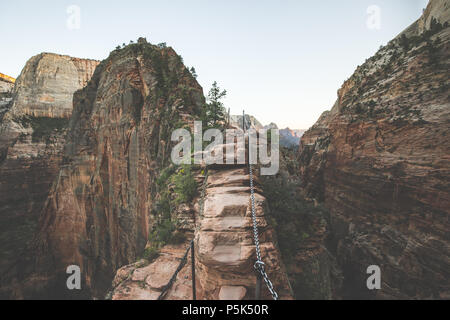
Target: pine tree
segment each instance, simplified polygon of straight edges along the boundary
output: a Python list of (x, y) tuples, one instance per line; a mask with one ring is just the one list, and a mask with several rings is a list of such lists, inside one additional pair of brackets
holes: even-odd
[(224, 106), (221, 101), (227, 94), (226, 90), (221, 91), (220, 87), (218, 86), (216, 80), (212, 86), (208, 94), (208, 99), (209, 103), (206, 104), (205, 109), (205, 121), (207, 126), (217, 127), (220, 122), (224, 123), (226, 119), (226, 111)]
[(189, 70), (192, 75), (195, 79), (197, 78), (197, 74), (195, 68), (193, 67), (191, 67), (190, 70)]

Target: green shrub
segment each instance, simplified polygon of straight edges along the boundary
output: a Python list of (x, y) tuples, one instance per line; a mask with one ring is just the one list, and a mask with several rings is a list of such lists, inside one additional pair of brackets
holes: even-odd
[(364, 109), (360, 103), (359, 103), (357, 104), (356, 104), (355, 108), (355, 112), (358, 114), (362, 114), (364, 111)]
[(166, 185), (169, 179), (175, 172), (177, 168), (176, 166), (170, 166), (162, 170), (159, 176), (156, 181), (157, 185), (160, 187), (162, 187)]
[(193, 199), (197, 192), (197, 184), (192, 173), (191, 166), (189, 165), (183, 165), (176, 175), (173, 176), (172, 181), (174, 184), (174, 190), (177, 195), (175, 202), (177, 205), (183, 203), (188, 203)]
[(151, 246), (153, 247), (147, 247), (144, 251), (142, 258), (147, 260), (150, 262), (151, 262), (156, 259), (159, 255), (159, 252), (158, 248)]
[(176, 228), (175, 224), (170, 218), (166, 218), (161, 221), (155, 226), (154, 226), (153, 230), (150, 235), (150, 239), (149, 240), (153, 243), (158, 246), (162, 246), (170, 242), (172, 235)]
[(159, 198), (155, 203), (151, 213), (157, 217), (157, 222), (150, 234), (149, 241), (159, 247), (169, 243), (182, 243), (186, 239), (183, 233), (176, 230), (177, 222), (172, 213), (176, 207), (182, 203), (188, 203), (193, 199), (197, 192), (197, 184), (193, 175), (191, 166), (187, 165), (180, 166), (182, 167), (172, 166), (168, 167), (162, 170), (156, 181), (159, 189)]
[(64, 129), (68, 128), (69, 119), (63, 118), (37, 117), (28, 116), (17, 119), (24, 127), (32, 127), (33, 131), (32, 136), (32, 141), (35, 142), (44, 141), (48, 142), (52, 135), (62, 133)]
[(263, 178), (262, 183), (265, 196), (270, 209), (268, 216), (268, 221), (276, 231), (279, 245), (283, 259), (287, 262), (294, 258), (302, 242), (308, 239), (315, 232), (311, 229), (314, 225), (313, 221), (320, 219), (326, 216), (326, 210), (320, 206), (315, 206), (297, 193), (298, 187), (298, 183), (285, 180), (279, 176), (271, 176)]
[(174, 244), (180, 244), (185, 242), (187, 238), (186, 239), (186, 235), (182, 232), (178, 231), (174, 231), (176, 232), (173, 232), (171, 239), (170, 238), (169, 243)]

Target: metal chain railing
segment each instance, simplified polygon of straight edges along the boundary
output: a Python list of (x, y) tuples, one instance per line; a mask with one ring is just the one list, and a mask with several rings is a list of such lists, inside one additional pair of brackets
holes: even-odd
[[(272, 283), (269, 278), (265, 270), (265, 265), (261, 258), (261, 253), (259, 241), (258, 226), (256, 218), (255, 199), (254, 192), (253, 173), (253, 169), (251, 164), (249, 164), (250, 187), (251, 191), (251, 207), (253, 226), (253, 233), (256, 251), (257, 260), (254, 265), (255, 270), (259, 273), (259, 275), (264, 281), (266, 285), (274, 300), (278, 300), (278, 295), (275, 290)], [(258, 295), (260, 294), (259, 290), (260, 289), (256, 290)]]
[(201, 187), (201, 196), (199, 204), (199, 217), (203, 217), (204, 208), (204, 204), (205, 200), (206, 191), (208, 176), (208, 167), (206, 166), (204, 170), (205, 171), (203, 183)]
[[(258, 300), (260, 297), (260, 280), (263, 279), (274, 300), (278, 300), (278, 296), (265, 270), (265, 265), (261, 258), (261, 251), (259, 241), (258, 225), (256, 217), (255, 200), (253, 173), (253, 166), (249, 163), (249, 173), (251, 197), (251, 208), (253, 227), (253, 235), (255, 244), (256, 256), (257, 260), (254, 264), (254, 267), (258, 274), (256, 294)], [(187, 257), (190, 250), (192, 250), (192, 277), (194, 282), (195, 280), (194, 249), (194, 238), (190, 243), (190, 244), (181, 260), (179, 265), (169, 281), (163, 288), (158, 300), (162, 300), (174, 283), (178, 274), (187, 262)], [(205, 191), (207, 183), (208, 174), (207, 167), (206, 169), (205, 176), (203, 181), (199, 212), (199, 216), (203, 215)], [(243, 130), (245, 131), (246, 127), (245, 122), (245, 112), (243, 115)], [(193, 299), (195, 300), (196, 296), (195, 291), (195, 283), (193, 283)]]
[(193, 240), (191, 240), (190, 244), (181, 260), (179, 265), (167, 284), (163, 287), (162, 291), (157, 300), (163, 300), (165, 296), (175, 281), (178, 274), (185, 265), (187, 261), (187, 256), (193, 245)]
[[(251, 208), (253, 227), (253, 234), (257, 259), (254, 265), (254, 267), (257, 272), (257, 280), (255, 294), (257, 300), (261, 299), (260, 298), (260, 285), (261, 279), (263, 279), (266, 285), (274, 300), (278, 300), (278, 295), (275, 290), (272, 283), (269, 278), (265, 270), (265, 265), (261, 258), (261, 253), (259, 241), (258, 224), (256, 219), (255, 198), (254, 190), (253, 171), (253, 167), (250, 161), (250, 153), (249, 155), (249, 176), (250, 180), (251, 202)], [(243, 121), (242, 125), (244, 133), (246, 131), (245, 110), (243, 113)], [(250, 144), (250, 138), (249, 141)]]

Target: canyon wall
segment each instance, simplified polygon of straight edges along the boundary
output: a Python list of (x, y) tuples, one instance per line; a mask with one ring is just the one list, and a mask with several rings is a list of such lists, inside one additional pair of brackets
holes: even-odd
[(17, 261), (23, 254), (27, 243), (31, 240), (36, 227), (39, 214), (49, 193), (52, 184), (59, 170), (68, 121), (72, 108), (72, 96), (74, 91), (81, 88), (91, 76), (98, 62), (47, 53), (43, 53), (31, 58), (26, 64), (12, 89), (0, 104), (0, 131), (0, 252), (1, 292), (16, 270)]
[[(29, 275), (24, 279), (17, 279), (23, 284), (14, 293), (16, 297), (63, 298), (103, 298), (115, 272), (119, 267), (134, 261), (142, 252), (147, 242), (149, 226), (152, 222), (150, 212), (155, 185), (154, 181), (160, 169), (165, 166), (170, 155), (170, 139), (172, 130), (192, 121), (192, 115), (199, 114), (204, 103), (203, 90), (183, 64), (181, 59), (172, 48), (158, 47), (141, 41), (112, 52), (109, 57), (98, 65), (92, 78), (85, 87), (74, 94), (74, 107), (68, 131), (62, 165), (45, 204), (39, 224), (39, 229), (30, 249), (34, 256), (26, 264), (30, 268), (21, 273)], [(66, 268), (70, 265), (79, 265), (82, 273), (82, 290), (72, 294), (66, 287)]]
[(85, 86), (91, 77), (99, 61), (87, 59), (83, 59), (50, 53), (41, 53), (29, 59), (16, 82), (13, 93), (14, 99), (10, 112), (15, 115), (22, 115), (24, 114), (36, 117), (69, 118), (72, 112), (72, 99), (75, 91)]
[[(449, 1), (432, 0), (421, 18), (359, 67), (338, 92), (338, 100), (332, 109), (323, 114), (317, 123), (302, 136), (298, 158), (303, 193), (324, 204), (330, 212), (330, 234), (324, 244), (335, 258), (343, 273), (343, 281), (339, 291), (342, 298), (449, 299), (450, 295), (449, 209), (450, 205), (450, 149), (449, 136), (450, 114), (449, 77), (450, 54)], [(366, 268), (372, 264), (381, 267), (381, 290), (368, 290), (366, 286)]]
[(14, 85), (15, 79), (0, 73), (0, 122), (2, 119), (4, 114), (9, 108), (10, 103), (12, 99), (12, 92)]

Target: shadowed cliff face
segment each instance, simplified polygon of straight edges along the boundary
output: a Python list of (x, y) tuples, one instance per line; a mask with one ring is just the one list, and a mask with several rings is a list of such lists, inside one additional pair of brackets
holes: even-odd
[[(34, 257), (24, 265), (31, 265), (31, 270), (23, 270), (24, 275), (33, 272), (23, 280), (23, 287), (15, 293), (17, 297), (62, 298), (73, 298), (102, 297), (109, 286), (116, 269), (135, 260), (142, 253), (148, 238), (148, 230), (151, 223), (150, 211), (154, 180), (159, 168), (165, 165), (170, 154), (170, 135), (173, 129), (191, 121), (191, 116), (199, 112), (204, 102), (202, 89), (182, 63), (181, 59), (172, 48), (161, 48), (145, 43), (130, 45), (123, 49), (113, 51), (109, 58), (100, 63), (88, 85), (74, 94), (74, 110), (70, 121), (63, 163), (43, 210), (38, 231), (31, 248)], [(66, 287), (66, 268), (70, 265), (79, 265), (82, 273), (82, 291), (73, 295)]]
[[(338, 100), (332, 110), (323, 114), (319, 120), (302, 138), (299, 152), (300, 172), (304, 189), (309, 196), (323, 202), (330, 211), (331, 234), (327, 246), (335, 256), (344, 274), (342, 293), (343, 298), (449, 298), (450, 290), (449, 230), (450, 196), (449, 191), (450, 159), (449, 126), (450, 122), (449, 69), (450, 30), (448, 26), (449, 10), (447, 2), (438, 0), (431, 2), (420, 19), (360, 67), (344, 84), (338, 93)], [(368, 291), (366, 287), (366, 268), (371, 265), (381, 266), (381, 290)]]
[[(14, 266), (23, 253), (26, 244), (31, 240), (36, 227), (39, 214), (49, 193), (50, 188), (59, 170), (68, 122), (67, 116), (71, 113), (73, 92), (81, 88), (92, 75), (94, 67), (99, 63), (93, 60), (85, 60), (52, 54), (44, 53), (31, 58), (26, 64), (15, 84), (8, 82), (0, 88), (10, 88), (8, 92), (0, 92), (0, 255), (1, 291), (3, 291), (4, 282), (8, 282), (15, 270)], [(44, 96), (48, 99), (40, 101)]]

